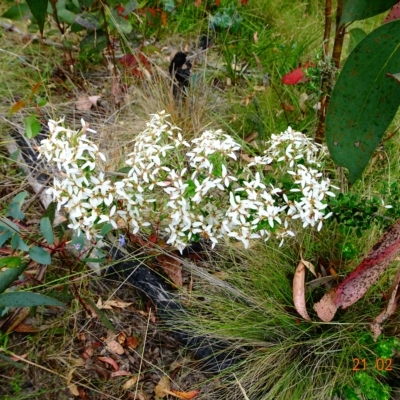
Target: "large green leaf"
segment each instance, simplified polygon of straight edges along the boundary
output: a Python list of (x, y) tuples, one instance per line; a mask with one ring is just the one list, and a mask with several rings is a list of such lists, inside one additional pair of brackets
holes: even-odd
[(44, 305), (53, 306), (64, 307), (64, 304), (57, 300), (50, 297), (35, 293), (29, 292), (9, 292), (11, 293), (0, 294), (0, 306), (7, 307), (21, 307), (44, 306)]
[(25, 0), (28, 5), (32, 14), (35, 18), (38, 24), (41, 34), (43, 34), (44, 25), (46, 17), (47, 10), (48, 0)]
[(344, 0), (343, 5), (343, 10), (340, 25), (351, 22), (368, 18), (379, 14), (390, 9), (392, 7), (399, 1), (397, 0)]
[(379, 27), (358, 44), (347, 60), (335, 86), (332, 95), (326, 118), (326, 140), (331, 155), (336, 164), (349, 168), (349, 179), (352, 183), (360, 177), (388, 126), (391, 122), (400, 104), (400, 86), (396, 80), (386, 74), (396, 74), (400, 69), (400, 20), (396, 20)]
[(19, 275), (21, 275), (28, 266), (28, 263), (22, 263), (22, 264), (16, 267), (10, 268), (8, 268), (4, 271), (0, 273), (0, 293), (2, 293), (11, 286), (12, 283), (18, 279)]

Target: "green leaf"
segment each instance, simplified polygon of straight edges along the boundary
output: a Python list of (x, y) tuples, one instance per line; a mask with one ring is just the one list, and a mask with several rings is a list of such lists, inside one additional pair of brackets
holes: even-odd
[(38, 97), (37, 96), (36, 101), (37, 106), (42, 107), (46, 105), (47, 103), (47, 99), (42, 97)]
[(0, 293), (2, 293), (11, 286), (12, 283), (17, 280), (19, 276), (23, 273), (28, 266), (28, 263), (23, 263), (19, 266), (14, 268), (9, 268), (4, 271), (0, 273)]
[(361, 176), (384, 133), (395, 115), (400, 104), (400, 86), (395, 79), (391, 79), (387, 74), (393, 74), (400, 70), (400, 44), (399, 40), (400, 20), (396, 20), (379, 27), (360, 42), (348, 58), (334, 88), (326, 118), (326, 140), (331, 155), (335, 163), (349, 169), (349, 179), (352, 184)]
[(130, 22), (117, 14), (115, 10), (113, 10), (112, 13), (113, 15), (108, 20), (109, 25), (116, 30), (125, 34), (129, 34), (132, 30), (132, 26)]
[(46, 240), (48, 244), (53, 244), (54, 242), (54, 237), (51, 223), (49, 218), (47, 217), (43, 217), (40, 222), (40, 228), (42, 233)]
[(11, 268), (19, 267), (21, 264), (21, 257), (15, 256), (8, 256), (10, 257), (1, 258), (0, 261), (0, 268), (6, 267)]
[(8, 9), (1, 17), (3, 18), (7, 18), (13, 20), (18, 20), (23, 18), (25, 14), (29, 11), (29, 6), (28, 8), (27, 4), (21, 3), (17, 3), (19, 4), (15, 4)]
[(25, 0), (28, 5), (32, 14), (36, 20), (38, 24), (41, 34), (43, 34), (44, 25), (46, 17), (47, 10), (48, 0)]
[(14, 367), (23, 370), (25, 370), (25, 365), (17, 362), (13, 360), (7, 356), (1, 353), (0, 354), (0, 358), (6, 361), (12, 365)]
[(110, 224), (106, 224), (104, 225), (103, 225), (100, 232), (101, 236), (105, 236), (108, 233), (113, 229), (113, 226)]
[(0, 294), (0, 306), (7, 307), (21, 307), (44, 306), (51, 306), (64, 307), (64, 304), (57, 300), (47, 296), (36, 293), (28, 292), (12, 292), (8, 293)]
[(60, 19), (61, 20), (71, 25), (75, 22), (76, 16), (76, 14), (70, 11), (65, 8), (60, 8), (62, 9), (58, 9), (58, 16)]
[(43, 214), (43, 218), (48, 217), (52, 225), (54, 222), (57, 203), (53, 201), (53, 202), (50, 203), (46, 210)]
[(38, 120), (37, 119), (36, 115), (31, 115), (28, 117), (24, 118), (25, 132), (25, 136), (29, 139), (31, 139), (38, 135), (39, 131), (40, 133), (41, 126)]
[(5, 242), (12, 236), (12, 232), (11, 232), (7, 230), (1, 230), (0, 233), (0, 247), (2, 247)]
[(351, 22), (368, 18), (379, 14), (390, 9), (392, 7), (399, 1), (397, 0), (344, 0), (343, 5), (343, 10), (340, 25)]
[(102, 24), (100, 20), (98, 15), (93, 13), (83, 13), (85, 14), (77, 15), (74, 22), (78, 24), (89, 30), (93, 30), (101, 28)]
[(359, 28), (354, 28), (348, 31), (350, 38), (348, 45), (348, 53), (350, 54), (354, 49), (367, 35), (367, 34), (363, 29)]
[(16, 232), (18, 232), (19, 234), (20, 230), (19, 227), (14, 223), (6, 218), (2, 217), (0, 219), (0, 226), (13, 233)]
[(29, 253), (30, 258), (35, 261), (41, 264), (44, 264), (49, 265), (51, 262), (51, 257), (49, 253), (45, 250), (37, 246), (34, 246), (30, 248)]
[(29, 251), (29, 248), (18, 233), (14, 233), (12, 237), (11, 244), (12, 250), (14, 251), (18, 249), (19, 249), (26, 252)]
[(7, 208), (6, 214), (11, 217), (17, 220), (21, 220), (24, 219), (24, 214), (21, 210), (22, 205), (25, 199), (28, 195), (28, 192), (25, 191), (18, 194), (14, 197), (12, 201)]

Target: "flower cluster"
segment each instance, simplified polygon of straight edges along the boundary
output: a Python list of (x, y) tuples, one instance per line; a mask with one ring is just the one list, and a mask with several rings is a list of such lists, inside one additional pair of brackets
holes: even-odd
[[(106, 223), (115, 229), (127, 227), (134, 233), (148, 229), (153, 224), (159, 224), (168, 237), (168, 243), (182, 250), (191, 241), (203, 237), (212, 241), (214, 246), (224, 236), (235, 238), (248, 247), (251, 239), (276, 237), (281, 240), (281, 246), (286, 236), (294, 236), (291, 225), (292, 219), (301, 219), (303, 227), (316, 226), (321, 229), (323, 221), (331, 215), (325, 214), (326, 196), (333, 196), (329, 179), (323, 177), (322, 173), (308, 166), (318, 166), (324, 150), (300, 132), (294, 132), (291, 128), (279, 135), (273, 135), (264, 156), (256, 158), (254, 163), (242, 168), (240, 174), (232, 172), (237, 163), (236, 153), (242, 148), (233, 138), (219, 130), (209, 130), (189, 142), (185, 140), (180, 129), (170, 123), (164, 111), (152, 116), (144, 131), (136, 137), (132, 152), (126, 162), (130, 169), (126, 177), (115, 181), (106, 179), (104, 173), (99, 171), (99, 159), (105, 162), (105, 158), (85, 135), (86, 131), (92, 132), (82, 120), (82, 131), (73, 131), (63, 127), (61, 122), (49, 121), (50, 133), (49, 139), (43, 141), (39, 151), (49, 162), (56, 164), (63, 179), (55, 178), (53, 186), (49, 190), (60, 209), (62, 205), (69, 214), (71, 229), (85, 232), (87, 239), (101, 238), (100, 227)], [(277, 173), (283, 171), (293, 177), (291, 189), (287, 192), (282, 188), (267, 183), (262, 171), (253, 172), (249, 167), (273, 163)]]

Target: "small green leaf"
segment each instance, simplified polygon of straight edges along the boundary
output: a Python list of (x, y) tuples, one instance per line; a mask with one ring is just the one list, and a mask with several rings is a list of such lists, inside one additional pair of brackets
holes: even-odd
[(76, 14), (64, 8), (58, 10), (58, 17), (63, 21), (71, 25), (75, 22)]
[(54, 242), (54, 237), (51, 223), (49, 218), (47, 217), (43, 217), (40, 222), (40, 228), (42, 233), (46, 240), (48, 244), (53, 244)]
[(18, 20), (23, 18), (25, 14), (29, 11), (29, 6), (28, 8), (27, 4), (21, 3), (17, 3), (19, 4), (15, 4), (8, 9), (1, 17), (3, 18), (7, 18), (13, 20)]
[(21, 264), (21, 257), (15, 256), (8, 256), (10, 257), (1, 258), (0, 261), (0, 268), (6, 267), (11, 268), (19, 267)]
[(390, 9), (392, 7), (399, 1), (397, 0), (344, 0), (343, 5), (343, 10), (340, 25), (351, 22), (368, 18), (379, 14)]
[(348, 53), (350, 54), (354, 49), (367, 35), (367, 34), (363, 29), (359, 28), (354, 28), (348, 31), (348, 33), (350, 38), (348, 46)]
[(25, 0), (28, 5), (32, 14), (37, 21), (41, 34), (43, 34), (44, 25), (47, 11), (48, 0)]
[(36, 104), (40, 107), (42, 107), (46, 105), (47, 103), (47, 99), (42, 97), (37, 97), (36, 100)]
[(2, 230), (0, 232), (0, 247), (2, 247), (5, 242), (12, 236), (12, 232), (8, 231), (9, 230), (4, 230), (4, 228), (2, 228)]
[(111, 224), (107, 224), (103, 226), (102, 227), (100, 232), (101, 236), (104, 236), (112, 230), (113, 228)]
[(14, 251), (18, 249), (19, 249), (22, 251), (29, 251), (29, 248), (18, 233), (14, 233), (12, 237), (11, 244), (12, 250)]
[(49, 253), (45, 250), (37, 246), (34, 246), (30, 248), (29, 253), (30, 258), (35, 261), (41, 264), (49, 265), (51, 262), (51, 257)]
[(0, 273), (0, 293), (2, 293), (11, 286), (12, 283), (17, 280), (19, 276), (23, 273), (28, 266), (28, 263), (24, 263), (19, 266), (14, 268), (9, 268), (4, 271)]
[(37, 119), (36, 115), (31, 115), (28, 117), (24, 118), (25, 132), (25, 136), (29, 139), (31, 139), (38, 135), (40, 131), (41, 127), (40, 123)]
[(36, 293), (28, 292), (12, 292), (8, 293), (0, 294), (0, 306), (7, 307), (21, 307), (44, 306), (51, 306), (64, 307), (65, 305), (59, 301), (50, 297)]
[(57, 203), (53, 201), (53, 202), (50, 203), (43, 215), (43, 219), (44, 217), (48, 217), (52, 225), (54, 223), (55, 215), (57, 204)]
[(25, 199), (28, 195), (28, 192), (25, 191), (18, 194), (14, 197), (12, 201), (7, 208), (6, 214), (11, 217), (17, 220), (21, 220), (24, 219), (24, 214), (21, 210), (21, 208)]
[(329, 151), (335, 163), (349, 169), (349, 179), (352, 184), (361, 176), (384, 133), (396, 114), (400, 104), (400, 86), (396, 80), (386, 75), (400, 71), (400, 45), (399, 40), (400, 20), (395, 20), (381, 26), (372, 32), (360, 42), (348, 58), (340, 74), (333, 91), (326, 118), (326, 139)]

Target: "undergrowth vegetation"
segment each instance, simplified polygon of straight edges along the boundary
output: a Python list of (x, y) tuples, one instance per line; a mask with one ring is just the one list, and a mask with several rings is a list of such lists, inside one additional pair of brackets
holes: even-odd
[[(28, 2), (8, 1), (0, 5), (0, 118), (0, 398), (132, 399), (187, 398), (224, 400), (305, 399), (390, 399), (399, 394), (399, 314), (395, 307), (399, 265), (394, 253), (373, 282), (365, 280), (366, 292), (346, 308), (338, 306), (329, 317), (317, 307), (327, 294), (348, 290), (348, 277), (378, 247), (377, 241), (400, 218), (399, 118), (390, 119), (370, 157), (368, 166), (349, 173), (317, 143), (326, 96), (330, 98), (342, 66), (334, 64), (323, 49), (337, 39), (323, 36), (325, 2), (313, 0), (297, 2), (212, 0), (114, 1), (70, 0), (43, 2), (35, 11)], [(172, 284), (185, 311), (165, 322), (138, 288), (98, 274), (117, 262), (99, 246), (103, 241), (127, 250), (125, 260), (136, 266), (145, 264)], [(170, 337), (171, 329), (225, 344), (220, 354), (236, 361), (212, 376)], [(381, 28), (384, 15), (371, 16), (347, 27), (341, 58), (342, 65), (367, 35)], [(46, 188), (35, 191), (31, 183), (43, 174), (53, 202), (45, 211)], [(184, 61), (175, 71), (170, 64), (177, 52), (185, 53)], [(201, 251), (193, 251), (189, 260), (180, 257), (192, 243), (201, 245)], [(335, 132), (328, 137), (331, 153), (338, 140)], [(376, 319), (389, 303), (392, 308), (383, 320)], [(398, 70), (389, 71), (391, 80), (398, 80)], [(398, 246), (384, 238), (383, 245)]]

